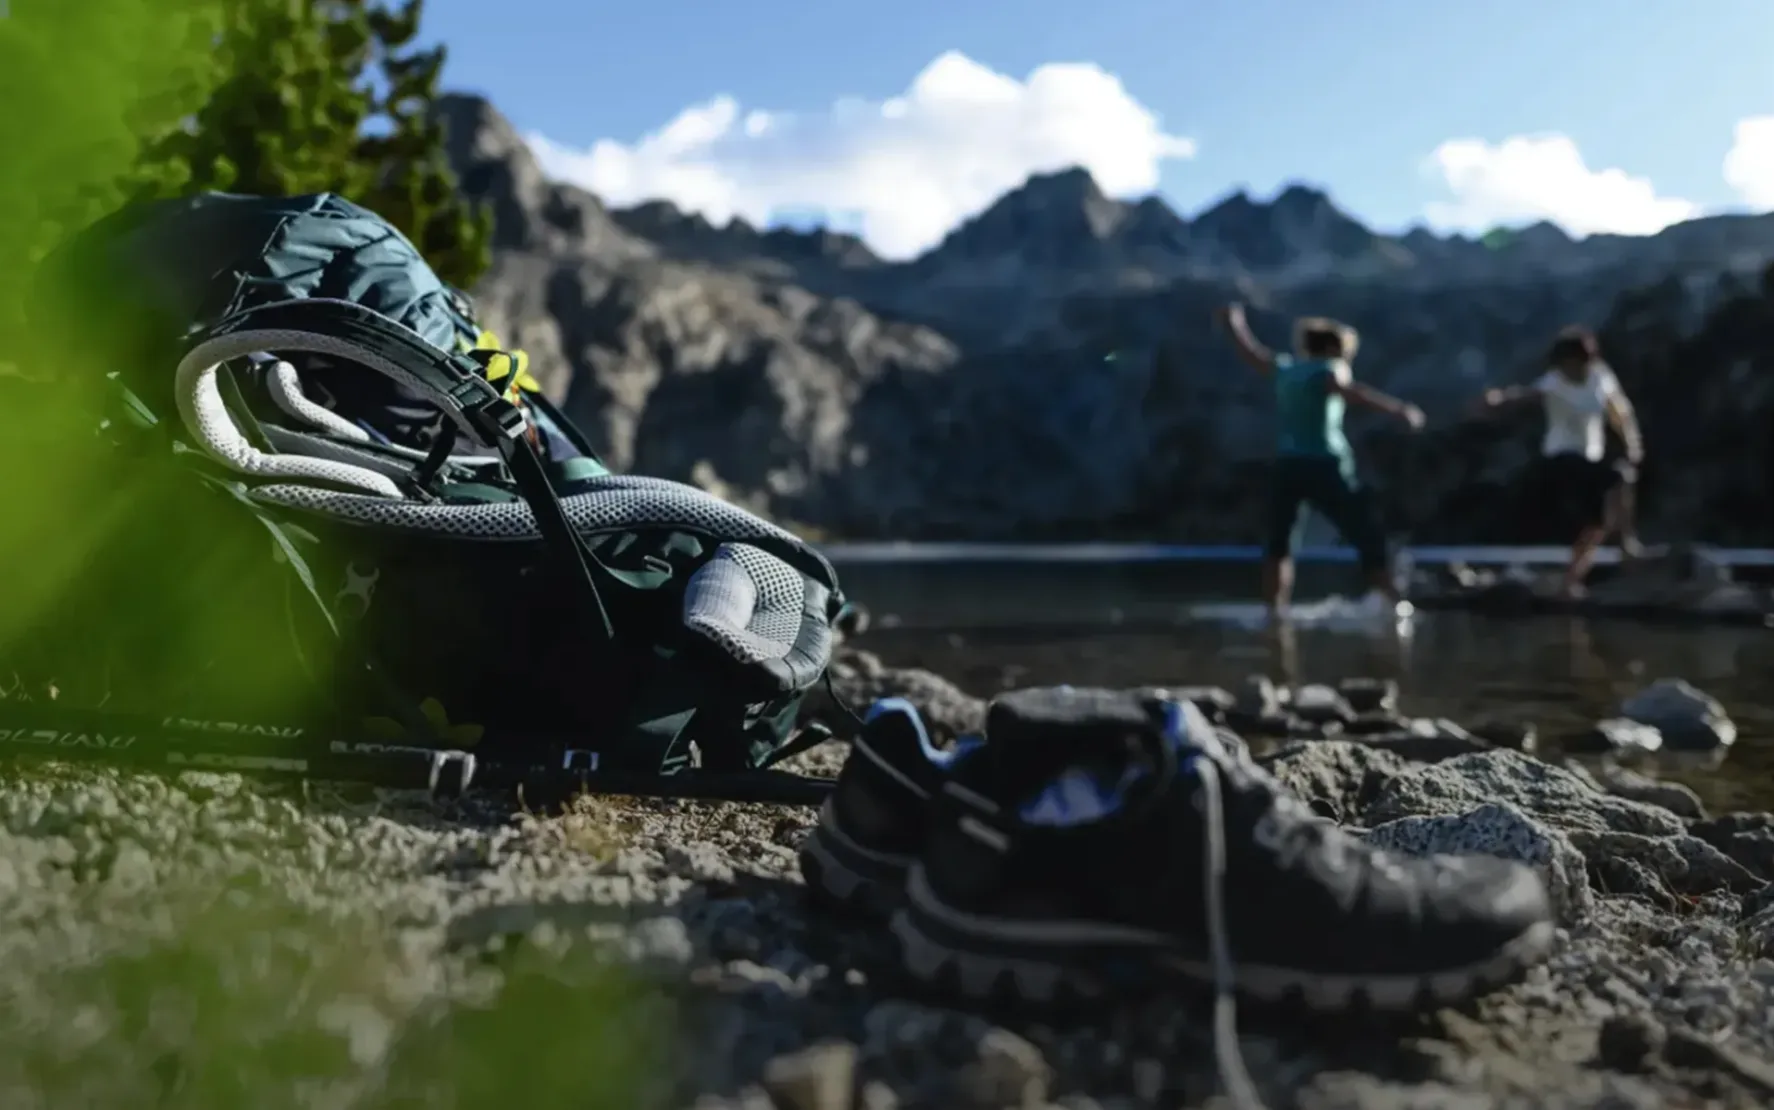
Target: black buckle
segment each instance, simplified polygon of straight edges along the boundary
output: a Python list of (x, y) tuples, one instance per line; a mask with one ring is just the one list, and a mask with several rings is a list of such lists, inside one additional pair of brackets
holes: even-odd
[(524, 413), (484, 378), (465, 377), (449, 388), (447, 395), (461, 410), (478, 433), (494, 444), (504, 440), (516, 439), (523, 435), (528, 425)]

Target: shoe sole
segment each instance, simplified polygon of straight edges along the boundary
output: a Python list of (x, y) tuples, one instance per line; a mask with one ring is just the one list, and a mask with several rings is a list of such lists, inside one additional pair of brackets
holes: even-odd
[(830, 798), (822, 806), (819, 823), (808, 834), (799, 853), (801, 871), (810, 893), (827, 906), (885, 922), (902, 903), (905, 879), (913, 861), (910, 857), (874, 851), (857, 842), (842, 829)]
[[(1161, 950), (1162, 937), (1102, 926), (1005, 920), (967, 914), (940, 904), (917, 866), (907, 877), (904, 904), (891, 921), (907, 972), (924, 983), (981, 1004), (1010, 1002), (1040, 1006), (1085, 1004), (1152, 991), (1169, 978), (1209, 989), (1215, 984), (1211, 965), (1178, 959)], [(1457, 1003), (1513, 982), (1549, 955), (1557, 932), (1552, 922), (1536, 923), (1484, 961), (1465, 966), (1403, 975), (1325, 975), (1300, 970), (1241, 964), (1236, 967), (1235, 990), (1240, 997), (1261, 1004), (1294, 1004), (1319, 1014), (1357, 1011), (1398, 1013)]]

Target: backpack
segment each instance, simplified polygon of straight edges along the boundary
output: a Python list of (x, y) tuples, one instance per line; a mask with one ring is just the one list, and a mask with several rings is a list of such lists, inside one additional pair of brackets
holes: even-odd
[[(524, 392), (522, 362), (484, 343), (465, 300), (438, 280), (403, 236), (371, 212), (336, 197), (253, 198), (210, 196), (132, 210), (92, 228), (60, 254), (49, 280), (106, 269), (97, 293), (122, 326), (109, 336), (117, 406), (102, 424), (118, 508), (154, 539), (152, 560), (121, 553), (32, 642), (117, 640), (121, 614), (154, 613), (133, 623), (122, 669), (139, 675), (130, 699), (104, 695), (136, 712), (276, 736), (326, 733), (338, 752), (545, 745), (582, 770), (669, 775), (687, 769), (742, 770), (766, 766), (792, 741), (801, 700), (827, 672), (844, 597), (830, 562), (795, 535), (698, 489), (663, 479), (611, 474), (559, 412)], [(194, 610), (239, 612), (257, 631), (248, 638), (185, 636), (184, 659), (168, 660), (151, 648), (156, 633)], [(425, 419), (388, 420), (388, 397)], [(322, 404), (309, 394), (316, 377), (334, 383)], [(295, 669), (306, 678), (300, 693), (288, 692)]]
[[(36, 291), (36, 322), (66, 329), (103, 319), (92, 361), (127, 369), (124, 384), (160, 411), (173, 403), (164, 368), (176, 362), (180, 338), (236, 313), (267, 304), (310, 297), (358, 303), (403, 326), (434, 346), (447, 351), (495, 350), (497, 339), (477, 326), (470, 297), (440, 280), (408, 238), (379, 215), (338, 195), (326, 193), (284, 198), (212, 193), (128, 206), (67, 241), (42, 265)], [(340, 414), (379, 441), (426, 449), (445, 422), (436, 406), (386, 377), (311, 355), (299, 366), (306, 400)], [(494, 381), (504, 376), (556, 461), (589, 460), (570, 468), (575, 475), (604, 472), (595, 450), (542, 393), (518, 351), (492, 366)], [(279, 395), (269, 383), (246, 398), (260, 414), (276, 418)]]

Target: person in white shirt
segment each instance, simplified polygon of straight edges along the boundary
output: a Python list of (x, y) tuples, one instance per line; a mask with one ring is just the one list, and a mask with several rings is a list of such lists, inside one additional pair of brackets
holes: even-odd
[[(1633, 519), (1633, 491), (1644, 448), (1634, 409), (1613, 372), (1602, 359), (1594, 334), (1573, 326), (1560, 332), (1549, 353), (1550, 369), (1532, 384), (1486, 391), (1481, 406), (1490, 412), (1533, 400), (1542, 403), (1546, 424), (1534, 488), (1574, 536), (1563, 589), (1570, 596), (1580, 595), (1595, 554), (1610, 533), (1618, 533), (1623, 556), (1639, 554)], [(1616, 430), (1624, 444), (1624, 459), (1615, 464), (1607, 460), (1605, 422)]]

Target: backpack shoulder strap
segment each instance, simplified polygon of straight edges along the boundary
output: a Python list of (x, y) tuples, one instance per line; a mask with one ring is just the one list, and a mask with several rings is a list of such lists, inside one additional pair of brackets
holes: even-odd
[(438, 407), (448, 421), (498, 452), (520, 494), (532, 510), (540, 531), (570, 579), (580, 584), (576, 591), (588, 617), (608, 641), (615, 633), (592, 573), (593, 555), (567, 519), (544, 464), (528, 440), (524, 415), (484, 375), (480, 363), (465, 353), (445, 351), (430, 344), (409, 329), (372, 310), (352, 302), (324, 299), (304, 299), (267, 304), (235, 314), (190, 337), (178, 371), (180, 378), (255, 352), (299, 352), (325, 355), (364, 366), (399, 383)]

